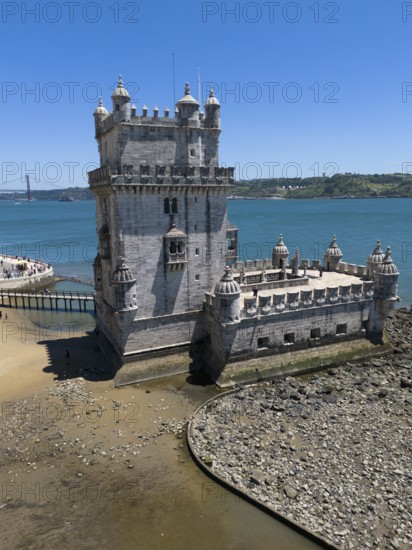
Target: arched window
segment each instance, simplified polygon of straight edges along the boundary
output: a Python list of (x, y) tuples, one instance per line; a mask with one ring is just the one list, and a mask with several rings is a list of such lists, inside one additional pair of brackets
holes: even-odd
[(172, 201), (172, 207), (171, 209), (173, 214), (177, 214), (178, 212), (178, 205), (177, 198), (173, 198)]
[(165, 198), (164, 201), (164, 213), (166, 214), (170, 214), (170, 202), (169, 198)]
[(181, 241), (179, 241), (177, 245), (177, 252), (179, 253), (183, 253), (184, 251), (184, 243)]
[(177, 242), (174, 241), (170, 242), (169, 250), (171, 254), (175, 254), (177, 251), (176, 243)]

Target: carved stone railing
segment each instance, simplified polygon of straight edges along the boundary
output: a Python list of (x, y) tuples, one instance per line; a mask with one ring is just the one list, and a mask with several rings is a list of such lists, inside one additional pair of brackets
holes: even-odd
[(293, 291), (286, 291), (283, 293), (274, 293), (271, 295), (261, 295), (244, 297), (243, 307), (241, 307), (241, 318), (259, 315), (277, 314), (279, 313), (301, 309), (314, 308), (329, 305), (344, 304), (350, 302), (358, 302), (362, 300), (369, 300), (373, 299), (374, 289), (373, 283), (369, 282), (360, 282), (359, 284), (331, 287), (327, 287), (319, 289), (309, 289)]
[(184, 253), (168, 253), (167, 258), (167, 262), (170, 263), (186, 263), (187, 261), (186, 254)]

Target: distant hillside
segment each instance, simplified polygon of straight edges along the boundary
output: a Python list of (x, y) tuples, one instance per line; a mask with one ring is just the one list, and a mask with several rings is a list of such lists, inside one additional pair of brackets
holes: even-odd
[[(94, 199), (94, 196), (88, 188), (72, 187), (64, 189), (42, 190), (32, 190), (31, 193), (33, 199), (40, 200), (56, 200), (72, 198), (76, 200), (89, 200)], [(6, 193), (0, 193), (0, 200), (21, 200), (27, 198), (27, 194), (19, 192), (8, 192)]]
[[(266, 197), (275, 196), (294, 199), (353, 197), (355, 198), (392, 197), (412, 197), (412, 175), (399, 174), (375, 174), (371, 175), (357, 174), (337, 174), (331, 177), (307, 178), (282, 178), (251, 180), (236, 181), (230, 195), (249, 198)], [(32, 198), (39, 200), (58, 200), (71, 197), (77, 200), (91, 200), (95, 197), (88, 188), (71, 187), (64, 189), (56, 189), (40, 191), (32, 190)], [(19, 192), (0, 193), (0, 200), (21, 200), (27, 196)]]
[(355, 174), (337, 174), (331, 177), (313, 178), (295, 178), (289, 179), (283, 178), (252, 180), (244, 180), (236, 182), (232, 194), (233, 196), (250, 197), (268, 197), (277, 195), (286, 198), (323, 198), (346, 197), (361, 198), (384, 197), (412, 197), (412, 175), (394, 174), (375, 174), (371, 175)]

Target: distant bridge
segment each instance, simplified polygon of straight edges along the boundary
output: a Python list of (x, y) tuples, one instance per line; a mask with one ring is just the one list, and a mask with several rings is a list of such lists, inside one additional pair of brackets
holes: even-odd
[(95, 294), (91, 293), (71, 291), (49, 292), (42, 291), (26, 292), (21, 292), (9, 290), (0, 290), (0, 298), (1, 306), (6, 307), (11, 307), (27, 309), (34, 309), (41, 310), (49, 309), (53, 311), (57, 310), (73, 311), (73, 305), (78, 305), (78, 310), (87, 312), (87, 303), (92, 303), (94, 312), (96, 312), (95, 299)]

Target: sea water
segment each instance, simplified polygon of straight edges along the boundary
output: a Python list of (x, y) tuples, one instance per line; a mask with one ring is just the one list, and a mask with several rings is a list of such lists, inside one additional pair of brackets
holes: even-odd
[[(330, 200), (228, 200), (228, 219), (239, 228), (239, 259), (270, 258), (273, 246), (281, 232), (292, 256), (297, 248), (302, 259), (322, 259), (324, 251), (335, 233), (345, 262), (365, 265), (368, 255), (373, 251), (377, 239), (381, 240), (383, 250), (390, 244), (394, 262), (400, 271), (399, 286), (400, 305), (409, 306), (412, 302), (412, 199), (353, 199)], [(68, 202), (48, 201), (21, 201), (18, 205), (11, 201), (0, 201), (0, 236), (2, 253), (40, 259), (53, 265), (55, 273), (77, 279), (89, 285), (93, 283), (93, 262), (97, 248), (97, 240), (95, 216), (95, 201)], [(75, 290), (90, 289), (76, 286)]]

